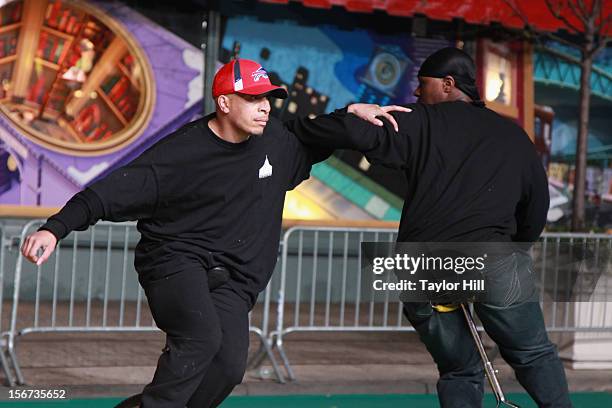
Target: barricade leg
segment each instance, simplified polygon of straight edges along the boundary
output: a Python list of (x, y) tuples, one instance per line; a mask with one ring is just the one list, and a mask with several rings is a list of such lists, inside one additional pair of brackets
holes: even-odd
[(21, 385), (25, 385), (25, 380), (18, 361), (17, 355), (15, 351), (15, 337), (14, 333), (9, 333), (8, 335), (7, 348), (10, 360), (11, 360), (11, 364), (15, 372), (16, 380), (16, 384)]
[(2, 341), (2, 346), (0, 349), (0, 363), (5, 374), (7, 382), (10, 387), (15, 387), (15, 380), (11, 371), (7, 357), (6, 353), (5, 348), (7, 344), (7, 340), (3, 338)]
[(282, 339), (280, 335), (278, 335), (274, 344), (275, 344), (281, 358), (289, 379), (291, 381), (295, 381), (296, 379), (295, 375), (289, 361), (287, 356), (284, 350)]

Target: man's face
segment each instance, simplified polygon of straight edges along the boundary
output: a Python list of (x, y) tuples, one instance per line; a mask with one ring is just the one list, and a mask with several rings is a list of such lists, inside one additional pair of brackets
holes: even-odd
[(252, 135), (262, 135), (269, 118), (270, 108), (270, 103), (266, 95), (231, 94), (226, 96), (229, 98), (229, 107), (228, 118), (233, 124), (237, 128), (242, 131)]
[(444, 79), (442, 78), (427, 77), (423, 76), (418, 76), (419, 86), (414, 92), (414, 96), (418, 97), (417, 101), (426, 104), (434, 104), (444, 102), (448, 96), (446, 92), (444, 92)]

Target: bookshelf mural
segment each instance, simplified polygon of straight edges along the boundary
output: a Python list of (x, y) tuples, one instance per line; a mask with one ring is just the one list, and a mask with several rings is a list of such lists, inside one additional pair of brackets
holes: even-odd
[(60, 206), (73, 194), (118, 166), (126, 163), (169, 132), (190, 120), (201, 111), (203, 58), (202, 52), (119, 2), (67, 0), (17, 0), (0, 7), (0, 205), (39, 206)]

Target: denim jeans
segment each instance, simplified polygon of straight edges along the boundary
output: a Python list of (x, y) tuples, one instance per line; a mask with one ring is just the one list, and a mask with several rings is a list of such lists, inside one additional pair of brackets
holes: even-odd
[[(548, 340), (540, 304), (534, 300), (535, 288), (531, 260), (527, 254), (517, 252), (497, 262), (484, 274), (485, 282), (488, 291), (486, 301), (474, 303), (475, 311), (489, 336), (496, 342), (505, 361), (513, 368), (518, 381), (540, 407), (562, 408), (571, 407), (567, 383), (563, 366), (558, 356), (556, 347)], [(461, 310), (441, 313), (433, 309), (430, 303), (404, 303), (404, 314), (414, 327), (433, 358), (439, 370), (439, 379), (437, 385), (438, 396), (442, 408), (473, 408), (482, 406), (484, 387), (484, 373), (482, 362)]]

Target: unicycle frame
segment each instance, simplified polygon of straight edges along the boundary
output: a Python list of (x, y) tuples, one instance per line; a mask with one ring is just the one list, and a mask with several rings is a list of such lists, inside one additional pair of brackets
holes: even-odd
[(519, 406), (507, 400), (497, 376), (497, 370), (494, 369), (492, 363), (488, 357), (481, 338), (478, 332), (475, 324), (467, 305), (463, 302), (460, 306), (463, 312), (470, 331), (482, 360), (485, 373), (497, 401), (497, 407), (521, 408)]

